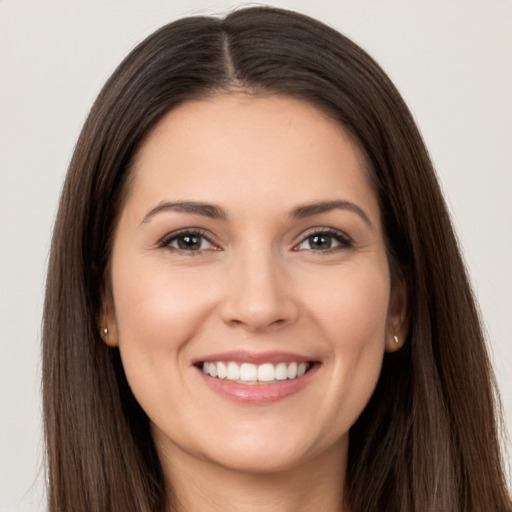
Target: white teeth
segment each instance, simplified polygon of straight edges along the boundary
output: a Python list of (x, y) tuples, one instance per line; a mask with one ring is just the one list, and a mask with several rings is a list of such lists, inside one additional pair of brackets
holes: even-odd
[(227, 379), (230, 380), (238, 380), (240, 377), (240, 368), (238, 364), (233, 362), (229, 362), (228, 364), (227, 371)]
[(217, 365), (217, 374), (218, 378), (223, 379), (225, 379), (227, 376), (227, 368), (225, 364), (221, 362), (218, 362)]
[(286, 380), (288, 377), (288, 375), (286, 363), (280, 363), (276, 366), (275, 371), (275, 379), (278, 380)]
[(239, 364), (234, 362), (204, 362), (202, 368), (203, 372), (212, 377), (234, 381), (241, 383), (265, 383), (279, 381), (290, 380), (303, 376), (310, 368), (312, 364), (303, 362), (299, 363), (295, 362), (288, 363), (282, 362), (275, 365), (270, 363), (266, 363), (259, 365), (248, 363)]
[(258, 371), (256, 365), (249, 363), (243, 363), (240, 368), (240, 380), (247, 381), (256, 381), (257, 379), (257, 373)]
[(287, 373), (287, 375), (289, 379), (293, 379), (297, 377), (297, 363), (293, 362), (288, 366)]
[(275, 369), (273, 365), (269, 363), (261, 365), (258, 368), (258, 380), (263, 382), (267, 382), (275, 380)]

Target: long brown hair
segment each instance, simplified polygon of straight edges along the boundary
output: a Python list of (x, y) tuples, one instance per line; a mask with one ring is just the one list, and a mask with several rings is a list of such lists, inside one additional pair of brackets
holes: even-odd
[(162, 116), (181, 102), (239, 88), (251, 93), (290, 95), (311, 103), (339, 121), (355, 137), (367, 158), (382, 212), (391, 262), (407, 281), (411, 330), (403, 350), (385, 355), (381, 377), (369, 404), (351, 430), (346, 492), (349, 509), (363, 512), (504, 511), (512, 510), (500, 458), (495, 387), (477, 310), (443, 198), (423, 141), (404, 102), (385, 73), (361, 48), (334, 30), (306, 16), (278, 9), (261, 7), (236, 10), (224, 18), (196, 17), (182, 19), (161, 28), (133, 50), (109, 79), (92, 108), (80, 136), (67, 174), (54, 231), (48, 274), (43, 329), (43, 388), (50, 512), (164, 512), (170, 497), (149, 431), (147, 417), (136, 402), (125, 379), (118, 351), (103, 344), (100, 334), (101, 295), (108, 283), (108, 266), (112, 236), (129, 181), (131, 166), (138, 147)]

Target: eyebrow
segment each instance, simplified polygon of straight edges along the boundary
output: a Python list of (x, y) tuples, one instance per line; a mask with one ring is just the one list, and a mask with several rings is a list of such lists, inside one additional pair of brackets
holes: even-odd
[(226, 220), (227, 216), (224, 210), (217, 206), (207, 203), (191, 201), (185, 201), (173, 202), (163, 201), (148, 212), (143, 218), (142, 223), (146, 223), (154, 216), (159, 213), (167, 211), (173, 211), (177, 212), (203, 216), (214, 219)]
[(354, 203), (344, 200), (331, 200), (333, 201), (328, 201), (313, 203), (297, 207), (292, 211), (291, 218), (300, 219), (335, 210), (341, 210), (350, 211), (356, 214), (364, 220), (368, 225), (372, 227), (372, 224), (368, 216), (363, 209)]
[[(218, 220), (227, 220), (228, 216), (224, 210), (218, 206), (208, 203), (192, 201), (180, 201), (176, 202), (162, 201), (145, 215), (141, 224), (146, 223), (154, 216), (159, 213), (169, 211), (199, 215)], [(296, 207), (291, 213), (291, 218), (296, 219), (301, 219), (334, 210), (339, 210), (350, 211), (360, 216), (369, 226), (373, 226), (367, 214), (356, 204), (346, 200), (332, 200), (322, 202), (312, 203)]]

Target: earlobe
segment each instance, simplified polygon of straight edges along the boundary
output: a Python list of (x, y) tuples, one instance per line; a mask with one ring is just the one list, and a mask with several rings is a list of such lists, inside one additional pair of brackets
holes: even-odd
[(403, 277), (402, 277), (394, 282), (391, 294), (388, 315), (388, 323), (385, 344), (385, 350), (388, 352), (395, 352), (404, 346), (409, 328), (409, 318), (407, 288)]
[(103, 305), (99, 323), (100, 336), (105, 344), (110, 347), (118, 347), (117, 325), (113, 303), (110, 297), (103, 294), (103, 299), (102, 301)]
[(389, 339), (386, 339), (385, 348), (386, 352), (393, 352), (397, 351), (401, 348), (402, 348), (405, 343), (405, 337), (406, 336), (402, 337), (397, 334), (393, 334), (393, 335), (386, 337)]
[(100, 329), (101, 333), (101, 337), (103, 341), (106, 345), (110, 347), (114, 347), (118, 346), (117, 337), (114, 336), (112, 331), (107, 327), (103, 327)]

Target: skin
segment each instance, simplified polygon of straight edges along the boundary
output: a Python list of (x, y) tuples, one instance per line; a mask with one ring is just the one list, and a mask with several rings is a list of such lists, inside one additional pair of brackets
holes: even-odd
[[(287, 97), (257, 97), (241, 94), (223, 94), (207, 100), (188, 102), (171, 111), (147, 138), (136, 158), (133, 180), (115, 232), (111, 265), (111, 299), (105, 301), (106, 343), (119, 347), (126, 375), (134, 394), (151, 421), (153, 437), (167, 478), (183, 510), (341, 511), (349, 430), (370, 398), (378, 378), (384, 352), (399, 349), (404, 336), (405, 290), (400, 283), (392, 287), (377, 198), (367, 176), (365, 161), (355, 143), (338, 125), (309, 104)], [(269, 404), (245, 404), (228, 399), (212, 391), (193, 362), (210, 354), (234, 350), (292, 352), (318, 362), (306, 386), (297, 393)], [(203, 214), (161, 207), (163, 202), (204, 202), (222, 209), (226, 218), (212, 218)], [(291, 215), (298, 207), (324, 201), (344, 201), (354, 205), (297, 217)], [(198, 231), (199, 244), (190, 249), (182, 249), (183, 232)], [(316, 244), (313, 233), (322, 233), (324, 244)]]

